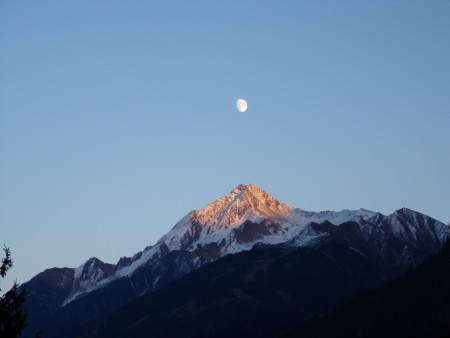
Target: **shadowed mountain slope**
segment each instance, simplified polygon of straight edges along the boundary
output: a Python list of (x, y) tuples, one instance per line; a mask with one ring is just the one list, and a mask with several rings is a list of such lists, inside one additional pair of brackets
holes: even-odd
[(130, 303), (96, 328), (93, 324), (84, 337), (225, 337), (235, 336), (271, 337), (282, 332), (300, 319), (312, 314), (328, 310), (337, 304), (352, 297), (358, 292), (378, 286), (391, 277), (381, 266), (345, 245), (337, 244), (328, 244), (318, 247), (257, 246), (250, 251), (227, 256), (198, 270), (158, 291), (144, 296)]
[(396, 279), (384, 286), (374, 291), (361, 294), (353, 300), (337, 308), (328, 315), (311, 319), (304, 324), (300, 328), (289, 333), (284, 337), (323, 338), (328, 337), (342, 338), (365, 337), (369, 338), (382, 337), (402, 338), (441, 337), (450, 337), (450, 241), (445, 245), (440, 253), (430, 258), (409, 272), (403, 277)]

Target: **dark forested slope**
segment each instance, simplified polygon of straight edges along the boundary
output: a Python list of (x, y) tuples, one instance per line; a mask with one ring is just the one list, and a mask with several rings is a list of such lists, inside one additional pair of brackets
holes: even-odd
[(410, 271), (403, 277), (394, 280), (380, 288), (360, 295), (348, 303), (337, 308), (330, 314), (307, 321), (301, 328), (285, 336), (292, 336), (309, 338), (318, 337), (427, 337), (450, 337), (450, 242), (447, 242), (441, 251)]
[(305, 316), (328, 310), (335, 305), (352, 297), (357, 293), (380, 285), (390, 277), (379, 264), (345, 245), (328, 244), (318, 247), (257, 246), (253, 250), (225, 257), (197, 271), (161, 290), (144, 296), (126, 306), (96, 328), (92, 328), (86, 336), (113, 337), (158, 337), (245, 336), (273, 336), (281, 333)]

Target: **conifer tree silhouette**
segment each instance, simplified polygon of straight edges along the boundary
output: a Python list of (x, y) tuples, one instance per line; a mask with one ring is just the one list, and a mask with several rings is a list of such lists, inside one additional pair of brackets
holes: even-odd
[[(0, 297), (0, 337), (14, 338), (19, 336), (26, 325), (26, 316), (23, 312), (22, 308), (25, 298), (25, 290), (19, 290), (19, 285), (16, 280), (10, 290)], [(13, 265), (10, 249), (6, 245), (3, 249), (6, 257), (2, 258), (0, 269), (0, 273), (1, 279), (5, 277), (7, 272)]]

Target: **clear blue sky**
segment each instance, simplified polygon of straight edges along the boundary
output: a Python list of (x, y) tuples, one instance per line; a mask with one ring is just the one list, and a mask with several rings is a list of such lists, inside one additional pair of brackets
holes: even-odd
[[(449, 223), (450, 219), (450, 1), (8, 1), (0, 0), (0, 243), (11, 247), (16, 266), (8, 276), (22, 282), (49, 267), (76, 267), (92, 256), (114, 264), (122, 256), (129, 256), (154, 243), (190, 210), (200, 208), (242, 183), (254, 183), (285, 203), (312, 211), (366, 208), (387, 214), (405, 206)], [(247, 99), (250, 108), (244, 114), (236, 111), (234, 104), (239, 97)]]

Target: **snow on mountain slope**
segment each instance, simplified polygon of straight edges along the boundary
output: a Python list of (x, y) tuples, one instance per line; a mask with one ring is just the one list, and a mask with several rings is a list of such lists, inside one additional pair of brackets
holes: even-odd
[[(312, 212), (292, 207), (280, 202), (257, 186), (249, 184), (238, 186), (228, 194), (207, 205), (203, 209), (190, 212), (184, 217), (165, 235), (155, 244), (129, 258), (123, 258), (114, 266), (92, 259), (73, 271), (72, 287), (62, 303), (64, 305), (94, 290), (104, 287), (113, 281), (123, 277), (130, 278), (146, 269), (152, 269), (151, 277), (145, 277), (142, 283), (144, 289), (138, 289), (137, 293), (152, 291), (159, 282), (158, 271), (172, 271), (170, 276), (181, 276), (211, 261), (229, 254), (251, 249), (256, 243), (275, 244), (283, 243), (296, 246), (305, 246), (314, 245), (322, 238), (329, 235), (330, 227), (312, 227), (311, 224), (324, 224), (328, 222), (334, 227), (351, 222), (357, 223), (364, 241), (372, 241), (385, 252), (389, 251), (389, 238), (396, 238), (406, 245), (404, 249), (408, 253), (408, 246), (427, 252), (437, 251), (450, 236), (450, 228), (428, 216), (403, 208), (387, 216), (366, 209), (352, 210)], [(184, 258), (183, 262), (160, 263), (173, 252), (189, 252), (189, 258)]]
[(381, 214), (363, 209), (354, 211), (350, 210), (344, 210), (340, 212), (329, 211), (316, 213), (294, 208), (278, 201), (255, 185), (240, 185), (229, 194), (208, 205), (200, 211), (194, 211), (179, 223), (165, 236), (161, 240), (172, 250), (186, 250), (195, 251), (215, 243), (220, 247), (219, 256), (250, 249), (257, 242), (263, 242), (267, 244), (273, 244), (284, 243), (301, 232), (308, 223), (321, 223), (328, 221), (336, 225), (351, 221), (369, 220)]
[(401, 238), (408, 243), (415, 246), (433, 246), (437, 251), (449, 237), (449, 227), (442, 223), (428, 216), (406, 208), (402, 208), (387, 216), (382, 225), (383, 230), (390, 232), (395, 236)]
[(63, 304), (64, 305), (87, 292), (97, 285), (103, 280), (113, 275), (114, 269), (114, 265), (101, 262), (101, 261), (96, 258), (92, 258), (87, 261), (77, 268), (73, 269), (73, 279), (74, 277), (73, 286), (71, 292), (67, 297)]
[(145, 250), (138, 258), (116, 272), (116, 276), (130, 275), (140, 266), (148, 262), (154, 255), (158, 255), (163, 249), (167, 251), (180, 250), (188, 250), (210, 259), (218, 258), (228, 254), (251, 249), (255, 243), (260, 242), (271, 244), (284, 243), (301, 232), (306, 225), (312, 222), (321, 223), (327, 220), (336, 225), (351, 221), (367, 220), (378, 216), (378, 213), (362, 209), (354, 211), (350, 210), (344, 210), (340, 212), (330, 211), (316, 213), (293, 208), (279, 201), (258, 187), (251, 185), (239, 185), (228, 194), (209, 204), (200, 210), (194, 210), (181, 219), (169, 232), (158, 241), (156, 245)]
[(193, 212), (193, 216), (203, 227), (218, 228), (235, 227), (247, 220), (254, 220), (260, 217), (279, 219), (284, 219), (293, 208), (285, 204), (280, 202), (264, 191), (255, 185), (250, 184), (248, 185), (240, 185), (231, 191), (231, 193), (209, 204), (201, 210)]

